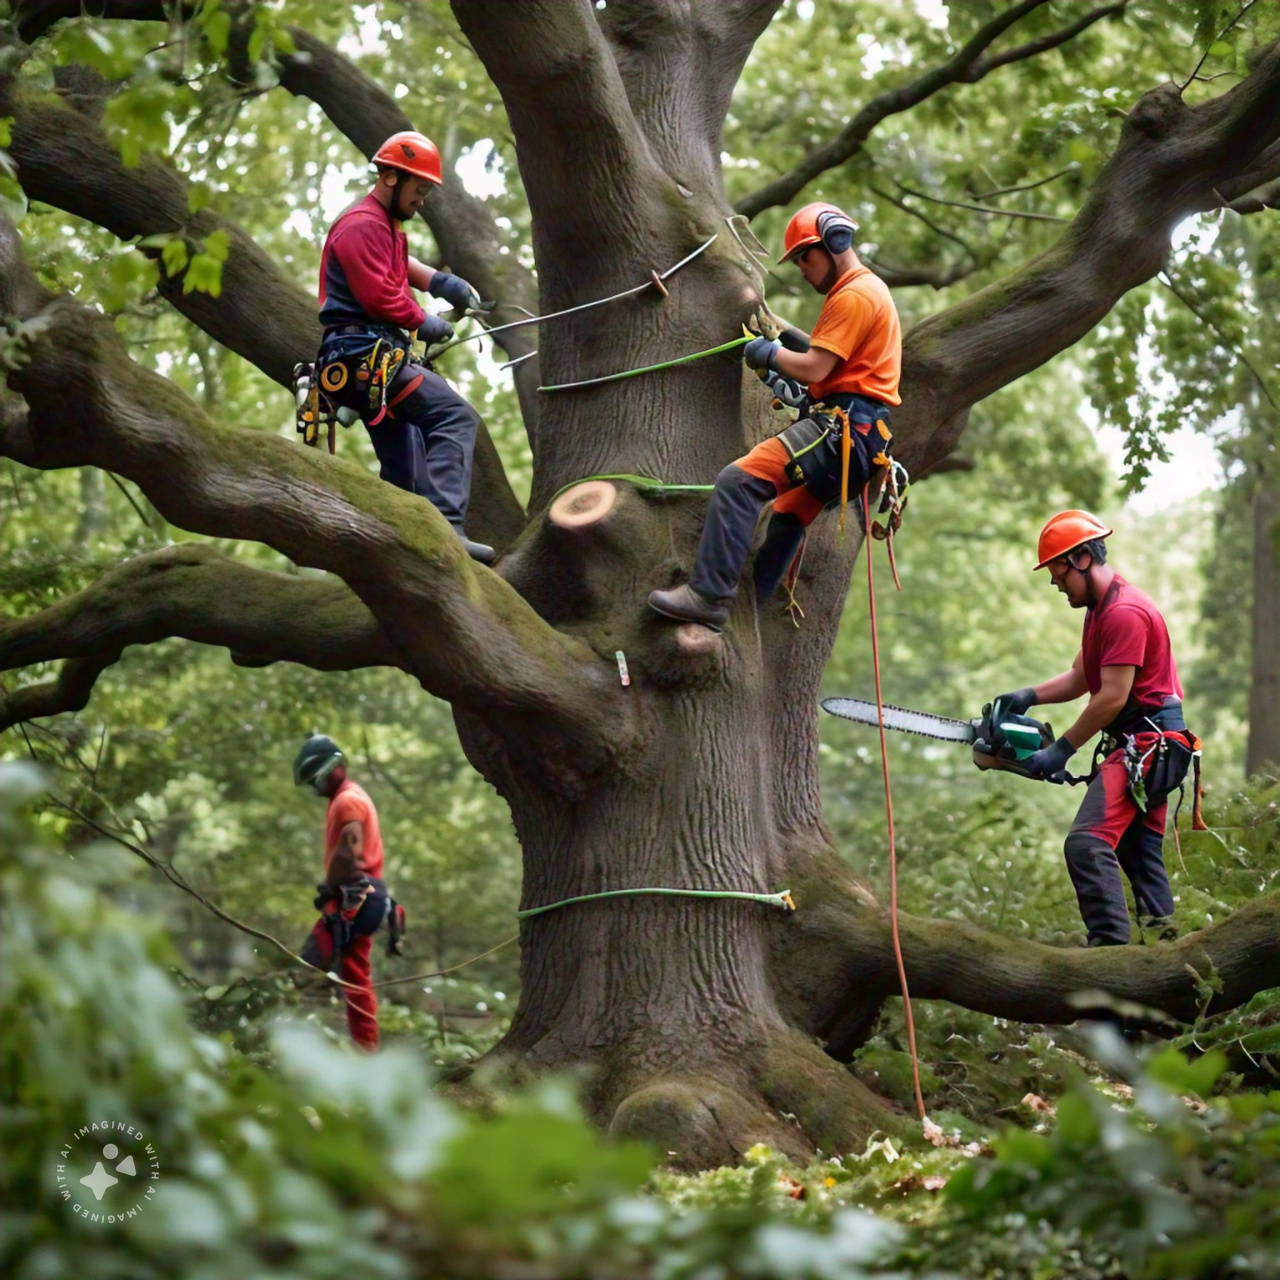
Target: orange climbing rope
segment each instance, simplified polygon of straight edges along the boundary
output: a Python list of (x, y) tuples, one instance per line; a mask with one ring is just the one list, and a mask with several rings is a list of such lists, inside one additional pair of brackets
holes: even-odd
[[(874, 674), (887, 818), (890, 872), (890, 903), (893, 946), (903, 1000), (916, 1103), (922, 1123), (928, 1118), (923, 1100), (912, 1009), (898, 925), (896, 844), (881, 683), (873, 572), (873, 540), (867, 535), (864, 540)], [(863, 530), (870, 530), (869, 483), (862, 490)]]

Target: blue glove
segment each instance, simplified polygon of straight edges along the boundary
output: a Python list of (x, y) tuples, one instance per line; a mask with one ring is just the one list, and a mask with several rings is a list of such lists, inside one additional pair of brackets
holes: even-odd
[(780, 346), (779, 342), (763, 337), (758, 337), (745, 344), (742, 349), (744, 361), (748, 368), (755, 370), (774, 368), (773, 361)]
[(481, 301), (479, 295), (467, 281), (458, 276), (436, 270), (426, 290), (433, 296), (443, 299), (459, 312), (469, 308), (479, 309)]
[(808, 335), (797, 329), (783, 328), (779, 334), (779, 340), (782, 346), (791, 351), (799, 353), (807, 353), (810, 349), (810, 340)]
[(1069, 759), (1075, 754), (1076, 748), (1064, 737), (1060, 737), (1054, 743), (1036, 752), (1022, 762), (1022, 767), (1030, 778), (1061, 783), (1064, 779), (1055, 775), (1062, 774)]
[(1000, 694), (993, 700), (992, 721), (998, 724), (1005, 716), (1014, 716), (1025, 715), (1030, 707), (1036, 704), (1035, 691), (1033, 687), (1026, 687), (1017, 691)]
[(451, 340), (454, 336), (454, 330), (452, 326), (440, 317), (432, 314), (427, 314), (425, 319), (416, 332), (416, 337), (428, 346), (441, 342)]

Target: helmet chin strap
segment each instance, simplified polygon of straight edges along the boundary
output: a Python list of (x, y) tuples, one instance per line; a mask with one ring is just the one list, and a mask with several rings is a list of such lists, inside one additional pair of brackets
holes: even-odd
[[(1088, 550), (1068, 553), (1067, 560), (1072, 569), (1079, 573), (1084, 577), (1086, 584), (1086, 607), (1093, 608), (1098, 603), (1097, 595), (1092, 576), (1092, 571), (1096, 562), (1094, 555)], [(1077, 555), (1088, 556), (1088, 564), (1083, 567), (1075, 561)]]
[(824, 246), (819, 246), (828, 258), (828, 268), (822, 279), (818, 282), (817, 291), (824, 295), (828, 294), (838, 278), (838, 274), (833, 256)]
[(397, 220), (402, 222), (407, 221), (410, 215), (404, 212), (401, 207), (402, 193), (405, 189), (407, 184), (407, 175), (401, 172), (392, 170), (395, 178), (395, 185), (393, 189), (392, 210)]

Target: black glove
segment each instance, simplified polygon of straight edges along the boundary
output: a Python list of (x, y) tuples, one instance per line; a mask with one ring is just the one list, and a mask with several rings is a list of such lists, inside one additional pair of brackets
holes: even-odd
[(1054, 743), (1036, 752), (1021, 763), (1030, 778), (1062, 783), (1063, 778), (1055, 775), (1062, 774), (1069, 759), (1075, 754), (1076, 748), (1064, 737), (1060, 737)]
[(998, 695), (992, 702), (992, 721), (997, 724), (1006, 716), (1014, 716), (1025, 715), (1030, 707), (1037, 704), (1034, 687), (1026, 687), (1015, 691)]
[(453, 327), (440, 317), (432, 314), (427, 314), (425, 319), (416, 332), (416, 338), (429, 346), (452, 339), (454, 335)]
[(780, 346), (779, 342), (763, 337), (758, 337), (745, 344), (742, 349), (744, 362), (749, 368), (757, 370), (774, 368), (773, 360)]
[(429, 293), (448, 302), (452, 307), (459, 311), (464, 311), (469, 308), (479, 309), (481, 301), (479, 295), (467, 281), (460, 277), (447, 272), (436, 271), (427, 287)]
[(810, 337), (798, 329), (782, 328), (779, 334), (779, 343), (788, 350), (798, 353), (807, 353), (810, 349)]

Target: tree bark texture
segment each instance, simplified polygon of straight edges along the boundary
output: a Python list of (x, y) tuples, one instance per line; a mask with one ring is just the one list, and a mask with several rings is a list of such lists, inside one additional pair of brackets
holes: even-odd
[[(885, 912), (834, 852), (819, 797), (817, 694), (861, 540), (838, 541), (831, 517), (813, 525), (798, 587), (805, 625), (742, 590), (724, 635), (657, 619), (645, 598), (689, 574), (706, 498), (587, 477), (634, 474), (701, 484), (778, 426), (761, 389), (729, 356), (582, 391), (544, 393), (537, 410), (534, 490), (527, 520), (498, 498), (494, 510), (515, 527), (493, 572), (469, 562), (432, 508), (335, 458), (214, 422), (168, 383), (130, 363), (111, 327), (35, 283), (11, 228), (0, 235), (0, 310), (25, 337), (28, 362), (8, 377), (26, 410), (0, 414), (0, 453), (36, 467), (107, 466), (138, 483), (169, 522), (201, 535), (255, 539), (331, 577), (258, 590), (252, 572), (186, 546), (132, 563), (73, 600), (0, 628), (0, 669), (65, 657), (63, 676), (26, 700), (39, 706), (78, 705), (92, 663), (167, 634), (227, 645), (246, 660), (396, 665), (452, 704), (465, 751), (509, 804), (524, 853), (524, 908), (617, 889), (652, 887), (795, 894), (794, 915), (752, 901), (621, 897), (560, 908), (523, 921), (521, 1005), (496, 1056), (520, 1071), (585, 1069), (591, 1113), (613, 1132), (648, 1137), (689, 1169), (730, 1161), (759, 1140), (796, 1155), (851, 1149), (894, 1119), (840, 1064), (897, 984)], [(759, 269), (727, 231), (718, 153), (724, 112), (746, 56), (777, 5), (772, 0), (638, 1), (597, 11), (589, 0), (454, 1), (456, 18), (504, 98), (531, 209), (541, 313), (622, 290), (719, 237), (668, 285), (545, 328), (539, 335), (542, 380), (552, 385), (652, 363), (727, 341), (761, 302)], [(1240, 86), (1195, 109), (1167, 85), (1139, 100), (1078, 218), (1046, 255), (907, 334), (896, 453), (919, 471), (950, 455), (973, 403), (1067, 348), (1160, 265), (1178, 219), (1255, 187), (1280, 130), (1280, 50), (1270, 49)], [(1170, 948), (1067, 952), (999, 938), (956, 923), (903, 919), (907, 969), (917, 994), (1044, 1022), (1081, 1016), (1069, 993), (1097, 989), (1186, 1014), (1196, 990), (1187, 967), (1212, 966), (1224, 975), (1224, 1004), (1280, 979), (1274, 899)], [(0, 109), (14, 116), (14, 158), (29, 193), (127, 234), (189, 226), (179, 178), (155, 162), (129, 177), (149, 194), (116, 198), (118, 162), (85, 116), (8, 92)], [(221, 299), (166, 293), (208, 332), (277, 374), (314, 340), (314, 314), (244, 236), (235, 238)], [(331, 612), (335, 627), (277, 629), (274, 612)], [(196, 583), (221, 581), (237, 607), (210, 618)], [(620, 684), (616, 652), (625, 652), (631, 687)]]
[(1253, 591), (1252, 646), (1249, 703), (1249, 731), (1246, 752), (1246, 771), (1247, 775), (1280, 770), (1280, 488), (1273, 469), (1264, 469), (1253, 500)]

